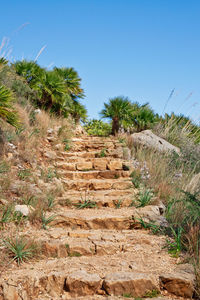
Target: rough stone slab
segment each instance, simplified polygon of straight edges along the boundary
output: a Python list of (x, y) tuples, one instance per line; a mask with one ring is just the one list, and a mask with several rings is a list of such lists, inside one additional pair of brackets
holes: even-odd
[(66, 287), (66, 290), (70, 292), (71, 295), (80, 295), (78, 296), (93, 295), (97, 293), (97, 292), (101, 287), (102, 283), (102, 279), (96, 274), (90, 274), (83, 270), (82, 271), (78, 271), (71, 273), (73, 274), (68, 275), (65, 283)]
[(107, 161), (102, 159), (103, 160), (94, 160), (93, 165), (94, 165), (94, 169), (99, 170), (106, 170), (107, 168)]
[(117, 295), (121, 296), (125, 294), (131, 294), (133, 298), (134, 297), (142, 297), (149, 291), (156, 290), (157, 288), (150, 277), (146, 274), (131, 272), (120, 272), (116, 273), (112, 273), (107, 275), (104, 280), (103, 285), (104, 288), (109, 295)]
[(194, 275), (192, 274), (182, 272), (180, 273), (176, 273), (176, 272), (172, 274), (166, 274), (160, 275), (159, 279), (160, 281), (160, 287), (163, 289), (167, 290), (168, 292), (177, 296), (179, 296), (187, 298), (192, 298), (192, 296), (194, 292)]
[(76, 168), (81, 171), (82, 170), (89, 170), (93, 168), (93, 166), (92, 162), (88, 162), (84, 161), (86, 162), (81, 162), (77, 163)]
[(76, 169), (76, 164), (72, 163), (57, 163), (57, 167), (60, 168), (70, 171), (75, 171)]
[(122, 162), (119, 160), (112, 160), (108, 165), (108, 169), (112, 171), (117, 170), (121, 170), (122, 168)]

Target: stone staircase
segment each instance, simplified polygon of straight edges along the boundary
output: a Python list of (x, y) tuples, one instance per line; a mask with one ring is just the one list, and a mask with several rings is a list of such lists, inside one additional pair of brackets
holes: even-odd
[[(130, 176), (132, 169), (131, 162), (123, 160), (123, 146), (116, 138), (104, 138), (84, 136), (72, 139), (71, 148), (68, 152), (58, 152), (54, 162), (57, 171), (64, 185), (65, 192), (62, 196), (57, 198), (57, 204), (54, 210), (56, 216), (48, 230), (40, 230), (29, 227), (25, 228), (23, 234), (34, 238), (41, 246), (41, 256), (39, 260), (22, 264), (18, 269), (13, 265), (10, 269), (1, 274), (0, 281), (0, 300), (43, 300), (50, 299), (54, 300), (63, 299), (111, 299), (142, 298), (149, 299), (154, 295), (155, 299), (191, 299), (194, 289), (194, 277), (188, 264), (178, 265), (177, 258), (170, 256), (165, 247), (165, 237), (153, 235), (141, 228), (138, 219), (143, 218), (149, 222), (157, 216), (155, 221), (160, 223), (163, 218), (157, 206), (153, 206), (136, 209), (132, 204), (137, 191), (132, 184)], [(49, 212), (47, 217), (53, 213)]]

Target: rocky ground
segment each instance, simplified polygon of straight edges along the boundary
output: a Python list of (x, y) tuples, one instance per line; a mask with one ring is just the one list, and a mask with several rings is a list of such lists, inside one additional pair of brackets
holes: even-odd
[(43, 154), (48, 163), (56, 167), (64, 192), (56, 198), (56, 204), (53, 209), (47, 213), (47, 217), (54, 215), (51, 225), (47, 230), (32, 226), (29, 222), (22, 228), (20, 234), (31, 237), (41, 245), (41, 254), (39, 258), (24, 263), (19, 266), (12, 264), (1, 272), (0, 279), (0, 300), (12, 300), (79, 299), (123, 299), (130, 298), (161, 299), (191, 299), (194, 291), (194, 276), (192, 268), (189, 264), (180, 263), (180, 258), (170, 256), (166, 248), (166, 237), (161, 235), (155, 235), (141, 227), (139, 219), (159, 225), (165, 226), (165, 219), (163, 215), (163, 209), (160, 203), (142, 208), (134, 208), (133, 201), (138, 192), (132, 183), (130, 176), (133, 166), (132, 162), (124, 160), (123, 145), (117, 138), (109, 138), (89, 137), (85, 135), (71, 139), (71, 149), (67, 151), (43, 149)]

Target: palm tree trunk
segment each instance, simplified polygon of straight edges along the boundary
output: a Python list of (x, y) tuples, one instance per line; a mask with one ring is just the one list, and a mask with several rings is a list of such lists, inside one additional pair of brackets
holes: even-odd
[(118, 133), (119, 129), (119, 119), (116, 117), (114, 117), (112, 121), (112, 134), (115, 135)]

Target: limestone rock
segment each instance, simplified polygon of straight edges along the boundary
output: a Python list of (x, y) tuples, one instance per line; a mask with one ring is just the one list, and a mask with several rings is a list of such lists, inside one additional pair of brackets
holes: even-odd
[(86, 295), (94, 295), (101, 287), (102, 280), (101, 279), (98, 274), (90, 274), (83, 270), (79, 271), (76, 271), (67, 276), (66, 283), (66, 287), (69, 292), (73, 295), (83, 296)]
[(184, 272), (176, 272), (178, 273), (168, 274), (164, 274), (159, 277), (160, 283), (160, 287), (168, 291), (168, 292), (177, 296), (188, 298), (192, 298), (192, 296), (194, 292), (194, 276), (195, 275)]
[(57, 155), (55, 151), (46, 151), (44, 154), (45, 157), (49, 159), (53, 159), (52, 160), (56, 159)]
[(75, 131), (75, 135), (79, 136), (80, 135), (85, 135), (86, 133), (86, 132), (82, 126), (81, 125), (77, 125)]
[(130, 272), (119, 272), (117, 273), (112, 273), (106, 276), (103, 285), (104, 288), (109, 295), (116, 295), (121, 296), (125, 294), (129, 294), (133, 297), (142, 297), (149, 291), (156, 290), (157, 288), (150, 277), (148, 275), (140, 273)]
[(142, 217), (145, 222), (148, 222), (153, 223), (159, 226), (164, 226), (165, 228), (168, 224), (167, 220), (162, 216), (162, 212), (160, 210), (159, 206), (153, 205), (149, 205), (144, 207), (138, 208), (134, 216), (137, 220), (138, 216), (140, 218)]
[(95, 160), (94, 163), (94, 169), (104, 171), (102, 170), (106, 170), (107, 166), (107, 161), (102, 159), (100, 160)]
[(119, 160), (112, 160), (114, 161), (110, 161), (110, 163), (108, 165), (108, 169), (112, 171), (117, 170), (121, 170), (122, 168), (122, 162)]
[(180, 153), (180, 149), (177, 147), (176, 147), (165, 140), (161, 138), (156, 135), (150, 130), (146, 130), (141, 132), (132, 134), (131, 136), (133, 143), (134, 146), (140, 146), (160, 152), (165, 153), (171, 152), (175, 152), (178, 154)]
[(15, 210), (16, 212), (20, 212), (23, 216), (28, 216), (30, 213), (30, 208), (26, 205), (15, 205)]
[(89, 170), (93, 168), (93, 166), (92, 162), (88, 162), (84, 161), (86, 162), (81, 162), (77, 163), (77, 170)]

